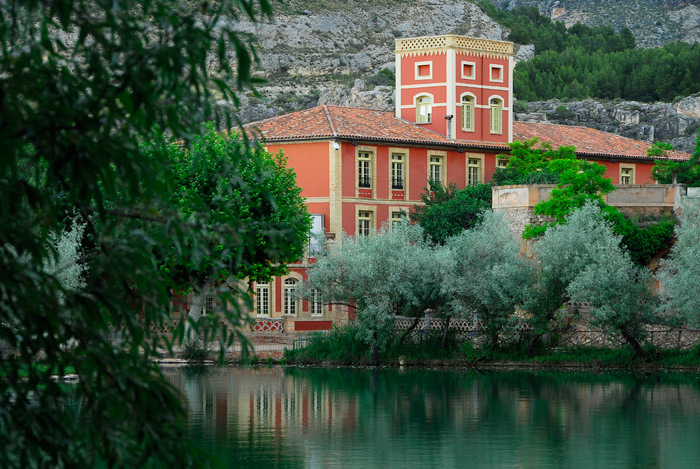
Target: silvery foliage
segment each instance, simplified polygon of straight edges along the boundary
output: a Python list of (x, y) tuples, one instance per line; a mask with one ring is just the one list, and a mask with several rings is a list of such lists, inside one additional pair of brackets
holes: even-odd
[(492, 211), (486, 211), (481, 223), (475, 227), (449, 239), (440, 255), (444, 268), (442, 272), (442, 292), (447, 297), (450, 310), (454, 316), (478, 318), (493, 345), (507, 326), (515, 321), (516, 307), (522, 303), (529, 277), (530, 267), (527, 258), (522, 256), (519, 243), (501, 215)]
[(301, 294), (308, 297), (312, 288), (320, 291), (324, 302), (354, 306), (361, 328), (360, 337), (367, 342), (376, 340), (381, 348), (390, 338), (395, 316), (399, 315), (416, 317), (422, 315), (427, 308), (433, 308), (441, 303), (439, 284), (440, 280), (438, 258), (435, 254), (436, 248), (427, 241), (420, 226), (404, 221), (392, 227), (386, 225), (375, 235), (367, 237), (353, 237), (343, 236), (342, 242), (332, 248), (309, 269), (307, 280), (300, 289)]
[(81, 249), (81, 243), (85, 227), (85, 223), (74, 219), (71, 223), (70, 228), (63, 231), (57, 236), (54, 243), (55, 251), (52, 256), (44, 259), (43, 270), (48, 274), (53, 275), (65, 291), (76, 291), (85, 287), (85, 280), (83, 276), (86, 268), (84, 264), (80, 263)]
[(643, 325), (653, 320), (653, 301), (652, 278), (649, 270), (636, 268), (628, 253), (620, 247), (621, 236), (615, 234), (610, 225), (603, 217), (599, 207), (593, 203), (589, 203), (569, 216), (565, 224), (550, 228), (535, 248), (544, 275), (554, 277), (558, 276), (568, 285), (566, 291), (573, 302), (590, 304), (590, 317), (587, 318), (591, 325), (620, 333), (633, 345), (644, 337)]
[(662, 304), (665, 313), (684, 321), (693, 326), (700, 326), (700, 295), (698, 295), (698, 285), (700, 281), (700, 203), (683, 203), (679, 223), (676, 227), (676, 241), (667, 260), (663, 262), (658, 274)]

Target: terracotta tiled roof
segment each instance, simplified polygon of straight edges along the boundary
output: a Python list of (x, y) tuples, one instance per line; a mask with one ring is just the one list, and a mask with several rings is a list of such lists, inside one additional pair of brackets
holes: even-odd
[[(513, 140), (523, 140), (536, 137), (543, 141), (551, 142), (554, 148), (566, 145), (572, 145), (576, 147), (577, 153), (583, 156), (600, 157), (617, 157), (653, 160), (655, 158), (648, 158), (645, 153), (652, 144), (585, 127), (526, 122), (513, 122)], [(675, 150), (668, 155), (672, 159), (688, 159), (690, 155)]]
[(328, 106), (324, 105), (268, 119), (246, 126), (254, 135), (258, 130), (267, 142), (297, 140), (306, 140), (334, 138), (443, 145), (455, 146), (455, 142), (439, 134), (404, 120), (396, 118), (392, 112), (337, 106)]
[[(451, 140), (442, 135), (410, 122), (395, 117), (393, 112), (362, 109), (350, 107), (324, 105), (267, 119), (256, 123), (248, 124), (245, 129), (252, 135), (270, 142), (329, 139), (333, 138), (392, 143), (430, 145), (457, 148), (491, 150), (498, 152), (508, 152), (509, 146), (497, 143), (460, 140)], [(537, 137), (542, 141), (550, 141), (555, 148), (565, 145), (574, 145), (577, 149), (577, 153), (583, 156), (606, 158), (629, 158), (651, 160), (646, 155), (646, 150), (651, 144), (584, 127), (524, 122), (514, 122), (513, 131), (513, 140), (522, 140)], [(671, 152), (671, 159), (687, 159), (690, 155), (680, 152)]]

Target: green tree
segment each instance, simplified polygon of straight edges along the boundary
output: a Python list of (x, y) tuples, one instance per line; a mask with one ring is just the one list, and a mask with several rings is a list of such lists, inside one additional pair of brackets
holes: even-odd
[[(268, 0), (245, 0), (189, 3), (152, 0), (136, 3), (59, 0), (47, 2), (0, 2), (0, 139), (4, 151), (0, 166), (0, 340), (9, 353), (0, 363), (0, 467), (83, 467), (202, 466), (204, 455), (184, 440), (182, 401), (165, 381), (153, 359), (168, 343), (143, 325), (168, 323), (169, 288), (177, 282), (160, 269), (155, 253), (170, 245), (176, 253), (203, 267), (209, 258), (220, 259), (244, 246), (254, 250), (255, 240), (239, 225), (209, 224), (218, 214), (203, 211), (186, 218), (171, 201), (173, 186), (169, 163), (161, 156), (146, 159), (139, 150), (139, 142), (154, 140), (156, 126), (188, 144), (208, 119), (231, 126), (225, 108), (212, 104), (218, 100), (237, 102), (236, 90), (249, 86), (253, 38), (236, 31), (239, 16), (255, 20), (271, 15)], [(67, 210), (76, 211), (87, 224), (85, 231), (91, 243), (85, 261), (89, 269), (85, 288), (72, 290), (63, 286), (58, 276), (43, 268), (52, 255), (51, 241), (60, 238)], [(80, 416), (71, 415), (65, 403), (67, 387), (51, 378), (71, 366), (79, 376)], [(110, 338), (112, 324), (120, 329), (121, 342), (117, 345)], [(224, 318), (235, 327), (240, 318), (234, 311)], [(267, 244), (266, 249), (273, 256), (280, 246)], [(182, 338), (182, 328), (177, 328), (173, 340)], [(231, 267), (217, 263), (216, 270)]]
[(530, 265), (520, 253), (520, 245), (500, 214), (489, 210), (483, 214), (483, 218), (480, 223), (449, 239), (441, 252), (442, 262), (442, 288), (452, 315), (478, 319), (488, 339), (492, 351), (496, 348), (499, 338), (513, 321), (516, 306), (522, 304), (529, 275)]
[(446, 187), (437, 182), (429, 181), (429, 188), (424, 188), (425, 192), (420, 194), (422, 205), (415, 205), (409, 215), (412, 221), (419, 223), (424, 231), (433, 242), (444, 244), (448, 238), (454, 236), (478, 223), (484, 210), (491, 209), (491, 184), (480, 184), (459, 189), (453, 183)]
[(700, 298), (697, 294), (697, 284), (700, 277), (700, 246), (698, 242), (700, 235), (700, 204), (694, 203), (686, 203), (682, 208), (679, 224), (676, 228), (677, 241), (672, 247), (670, 256), (662, 264), (658, 276), (661, 288), (661, 311), (678, 322), (696, 326), (700, 323)]
[(367, 237), (344, 237), (340, 245), (335, 246), (313, 264), (308, 272), (308, 279), (302, 287), (302, 295), (307, 295), (313, 290), (320, 291), (325, 302), (345, 305), (356, 311), (361, 339), (371, 346), (374, 361), (378, 361), (380, 355), (393, 338), (392, 330), (395, 316), (400, 315), (420, 319), (428, 308), (440, 309), (445, 302), (440, 293), (440, 257), (436, 255), (434, 245), (425, 239), (424, 233), (419, 225), (411, 224), (406, 220), (390, 228), (387, 224), (375, 235)]
[(527, 307), (536, 333), (544, 333), (562, 304), (568, 301), (589, 303), (591, 309), (590, 316), (584, 318), (594, 326), (620, 334), (633, 348), (638, 356), (646, 355), (641, 344), (646, 335), (644, 324), (655, 321), (654, 311), (655, 299), (650, 272), (646, 269), (636, 267), (625, 250), (620, 247), (621, 236), (615, 234), (596, 203), (590, 202), (569, 214), (565, 223), (550, 228), (534, 246), (535, 257), (538, 262), (538, 278)]
[(684, 184), (690, 187), (696, 187), (700, 186), (700, 134), (696, 138), (696, 142), (693, 154), (687, 161), (674, 161), (667, 159), (669, 151), (674, 149), (671, 145), (665, 142), (655, 142), (654, 145), (647, 150), (647, 156), (658, 158), (652, 170), (652, 178), (657, 182), (663, 184), (670, 184), (674, 182), (674, 174), (677, 183)]
[(206, 220), (208, 232), (219, 227), (236, 226), (250, 239), (247, 244), (233, 245), (227, 250), (219, 249), (217, 237), (209, 237), (207, 250), (223, 257), (210, 256), (203, 262), (193, 262), (189, 256), (181, 257), (179, 252), (171, 247), (160, 254), (164, 261), (162, 268), (175, 283), (177, 291), (195, 291), (188, 315), (189, 322), (198, 322), (207, 295), (233, 277), (239, 279), (268, 280), (273, 276), (286, 274), (288, 264), (303, 258), (311, 225), (311, 219), (296, 181), (295, 172), (286, 166), (286, 159), (282, 153), (273, 155), (265, 151), (259, 144), (249, 148), (244, 145), (237, 132), (220, 133), (209, 123), (204, 134), (194, 139), (190, 149), (171, 139), (161, 138), (143, 146), (143, 151), (147, 156), (168, 161), (173, 174), (173, 188), (171, 200), (185, 220), (204, 212), (215, 215)]

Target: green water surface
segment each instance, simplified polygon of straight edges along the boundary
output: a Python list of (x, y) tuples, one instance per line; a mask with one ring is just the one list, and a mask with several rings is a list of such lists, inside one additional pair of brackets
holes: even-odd
[(700, 468), (700, 377), (696, 375), (645, 375), (544, 372), (484, 372), (469, 370), (309, 369), (253, 368), (168, 369), (163, 373), (182, 393), (189, 412), (188, 432), (190, 439), (206, 450), (214, 453), (226, 467), (294, 468), (298, 467), (391, 468), (539, 468), (570, 467), (593, 468)]

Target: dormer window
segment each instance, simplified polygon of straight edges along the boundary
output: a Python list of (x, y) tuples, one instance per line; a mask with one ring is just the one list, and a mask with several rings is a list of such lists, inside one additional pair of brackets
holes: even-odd
[(462, 130), (472, 132), (474, 131), (475, 98), (471, 96), (463, 96), (462, 99)]
[(431, 123), (432, 119), (432, 103), (433, 105), (432, 97), (428, 96), (419, 96), (416, 100), (416, 123), (420, 124), (424, 124)]
[(502, 117), (503, 101), (499, 98), (492, 98), (489, 103), (490, 113), (490, 134), (502, 134)]

